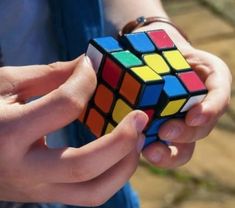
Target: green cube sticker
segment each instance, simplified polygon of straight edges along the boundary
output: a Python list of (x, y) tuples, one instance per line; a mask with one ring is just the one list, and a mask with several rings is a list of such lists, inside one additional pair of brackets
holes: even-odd
[(128, 68), (131, 67), (143, 65), (143, 62), (136, 56), (132, 53), (130, 51), (126, 50), (126, 51), (117, 52), (113, 52), (112, 55), (115, 59), (116, 59), (124, 66)]

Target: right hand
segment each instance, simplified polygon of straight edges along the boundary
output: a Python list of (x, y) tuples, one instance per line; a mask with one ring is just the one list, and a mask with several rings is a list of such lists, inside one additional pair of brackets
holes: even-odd
[[(127, 115), (119, 125), (110, 133), (80, 148), (49, 149), (43, 142), (44, 135), (63, 127), (77, 118), (90, 98), (96, 87), (96, 76), (88, 58), (82, 56), (72, 62), (59, 62), (51, 65), (16, 67), (4, 67), (0, 69), (0, 200), (5, 201), (28, 202), (57, 202), (67, 204), (86, 206), (97, 206), (103, 203), (122, 187), (133, 173), (137, 166), (140, 152), (144, 142), (143, 130), (148, 120), (147, 116), (141, 111), (135, 111)], [(42, 96), (38, 99), (27, 103), (24, 102), (35, 96)]]

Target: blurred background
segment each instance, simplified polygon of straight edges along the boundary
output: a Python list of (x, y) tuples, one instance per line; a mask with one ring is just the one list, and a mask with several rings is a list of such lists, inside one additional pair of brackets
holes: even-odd
[[(142, 160), (136, 173), (131, 180), (141, 199), (141, 208), (235, 208), (235, 83), (233, 83), (232, 90), (232, 99), (227, 113), (221, 118), (216, 127), (207, 139), (198, 142), (195, 152), (191, 161), (186, 165), (175, 170), (164, 170), (155, 168), (151, 166), (143, 160)], [(235, 0), (163, 0), (165, 7), (173, 21), (184, 30), (189, 37), (195, 47), (211, 52), (222, 58), (228, 65), (232, 73), (234, 81), (235, 75)]]

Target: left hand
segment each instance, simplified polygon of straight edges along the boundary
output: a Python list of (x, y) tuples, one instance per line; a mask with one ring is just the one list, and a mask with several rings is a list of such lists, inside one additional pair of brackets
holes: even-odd
[(191, 159), (194, 149), (196, 141), (207, 136), (215, 126), (218, 120), (224, 113), (229, 103), (231, 90), (231, 83), (232, 81), (231, 74), (226, 64), (218, 57), (205, 51), (199, 50), (191, 46), (180, 34), (177, 30), (168, 24), (160, 23), (155, 23), (137, 30), (142, 31), (158, 29), (165, 29), (169, 35), (177, 45), (179, 49), (184, 55), (194, 71), (199, 75), (204, 82), (209, 92), (203, 102), (191, 108), (187, 113), (185, 120), (179, 119), (172, 119), (161, 126), (159, 133), (161, 140), (171, 142), (169, 146), (163, 144), (159, 142), (151, 144), (142, 151), (145, 158), (158, 167), (165, 168), (174, 168), (184, 164)]

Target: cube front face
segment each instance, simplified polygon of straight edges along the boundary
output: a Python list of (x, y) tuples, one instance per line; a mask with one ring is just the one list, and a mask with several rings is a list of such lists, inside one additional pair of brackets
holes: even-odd
[(87, 54), (91, 59), (97, 73), (98, 85), (93, 97), (84, 111), (80, 119), (90, 130), (97, 138), (104, 134), (110, 133), (121, 120), (129, 113), (135, 109), (143, 110), (149, 116), (149, 124), (145, 130), (146, 138), (146, 145), (154, 141), (158, 140), (158, 130), (161, 125), (171, 118), (181, 115), (195, 105), (201, 102), (206, 95), (207, 91), (205, 86), (196, 73), (192, 69), (170, 38), (164, 30), (151, 31), (127, 34), (121, 37), (120, 42), (111, 37), (98, 38), (91, 40), (87, 50)]

